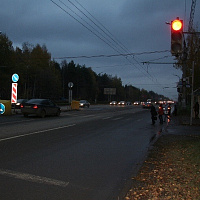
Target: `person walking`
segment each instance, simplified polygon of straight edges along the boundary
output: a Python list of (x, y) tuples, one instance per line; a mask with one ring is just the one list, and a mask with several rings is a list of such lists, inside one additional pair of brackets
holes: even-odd
[(196, 119), (198, 119), (199, 113), (199, 103), (197, 101), (194, 106), (195, 118)]
[(163, 116), (164, 112), (163, 109), (162, 104), (160, 104), (158, 112), (160, 123), (161, 124), (163, 124)]
[(150, 112), (151, 113), (152, 125), (156, 124), (155, 123), (156, 118), (157, 114), (157, 112), (153, 104), (152, 104)]
[(174, 116), (177, 116), (177, 104), (175, 102), (174, 107), (174, 113), (173, 111)]
[(164, 109), (164, 122), (167, 121), (168, 117), (168, 104), (165, 104)]

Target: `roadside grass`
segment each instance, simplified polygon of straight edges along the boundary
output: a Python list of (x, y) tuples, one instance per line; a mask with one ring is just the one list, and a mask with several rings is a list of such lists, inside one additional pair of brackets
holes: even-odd
[(133, 177), (133, 186), (128, 193), (125, 199), (128, 200), (148, 199), (155, 200), (165, 200), (169, 199), (178, 200), (184, 199), (185, 200), (200, 200), (200, 136), (192, 136), (164, 135), (158, 139), (154, 146), (150, 152), (147, 159), (144, 164), (139, 173), (136, 177)]

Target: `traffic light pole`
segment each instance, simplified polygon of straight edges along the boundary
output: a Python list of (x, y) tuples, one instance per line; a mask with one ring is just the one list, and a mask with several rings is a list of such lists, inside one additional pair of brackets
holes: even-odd
[(187, 53), (186, 44), (184, 40), (184, 46), (182, 59), (183, 61), (183, 67), (182, 82), (182, 108), (184, 108), (185, 110), (186, 106), (186, 76), (187, 60)]

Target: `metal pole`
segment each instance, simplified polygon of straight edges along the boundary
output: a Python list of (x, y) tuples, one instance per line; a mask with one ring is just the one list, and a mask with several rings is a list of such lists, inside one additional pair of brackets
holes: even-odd
[(193, 86), (194, 88), (194, 62), (193, 60), (192, 71), (192, 86), (191, 90), (192, 88), (191, 95), (191, 107), (190, 120), (190, 125), (192, 125), (192, 121), (193, 111), (194, 95)]
[(182, 82), (183, 80), (182, 85), (182, 91), (183, 89), (182, 93), (183, 91), (182, 96), (182, 108), (186, 108), (186, 71), (187, 63), (186, 65), (187, 55), (187, 51), (185, 42), (184, 40), (184, 45), (183, 60), (183, 67)]

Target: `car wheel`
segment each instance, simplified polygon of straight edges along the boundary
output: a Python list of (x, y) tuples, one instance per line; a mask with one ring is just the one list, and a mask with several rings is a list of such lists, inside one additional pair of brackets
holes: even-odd
[(44, 118), (46, 114), (45, 110), (42, 110), (40, 115), (42, 119), (43, 118)]

